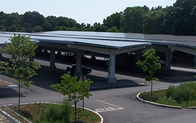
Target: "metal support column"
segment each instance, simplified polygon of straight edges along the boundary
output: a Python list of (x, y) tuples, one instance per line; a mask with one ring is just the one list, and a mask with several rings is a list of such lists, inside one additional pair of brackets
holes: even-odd
[(108, 73), (109, 71), (108, 76), (108, 82), (111, 83), (116, 83), (117, 81), (117, 79), (115, 77), (115, 57), (117, 57), (113, 54), (110, 54), (110, 58), (108, 66)]
[(134, 68), (138, 68), (137, 67), (136, 63), (140, 60), (141, 60), (142, 54), (142, 50), (137, 50), (134, 58)]
[(91, 53), (91, 61), (94, 62), (96, 61), (95, 53)]
[(170, 54), (171, 52), (169, 48), (167, 48), (165, 54), (165, 70), (170, 70)]
[(52, 48), (50, 50), (50, 71), (54, 71), (56, 69), (55, 62), (55, 50), (56, 49)]
[(1, 51), (0, 55), (0, 59), (3, 58), (2, 53)]
[(81, 55), (82, 57), (81, 53), (82, 52), (78, 50), (77, 52), (76, 50), (76, 68), (75, 75), (79, 77), (80, 76), (82, 75), (82, 71), (81, 68), (82, 64), (82, 60)]

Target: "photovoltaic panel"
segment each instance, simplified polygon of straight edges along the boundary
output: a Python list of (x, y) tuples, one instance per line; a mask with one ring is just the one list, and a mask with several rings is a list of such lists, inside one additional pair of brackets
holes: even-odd
[[(50, 32), (31, 33), (11, 32), (0, 32), (1, 42), (0, 41), (1, 44), (6, 40), (1, 37), (8, 37), (13, 36), (14, 33), (18, 34), (19, 33), (22, 35), (30, 36), (32, 39), (37, 40), (41, 42), (64, 44), (71, 44), (84, 45), (102, 47), (115, 48), (119, 49), (124, 48), (131, 47), (134, 45), (143, 45), (143, 46), (151, 44), (159, 45), (174, 46), (187, 47), (196, 49), (196, 36), (182, 36), (162, 35), (155, 35), (145, 34), (125, 33), (118, 33), (100, 32), (96, 32), (76, 31), (48, 31)], [(129, 42), (130, 43), (125, 43), (125, 42)]]
[[(100, 39), (99, 37), (93, 38), (89, 37), (89, 39), (85, 34), (85, 37), (83, 37), (76, 35), (68, 35), (68, 36), (61, 32), (62, 31), (56, 31), (58, 32), (40, 33), (19, 33), (22, 35), (30, 36), (32, 40), (37, 40), (41, 42), (50, 43), (67, 44), (84, 45), (88, 46), (103, 47), (108, 48), (121, 49), (131, 47), (142, 46), (149, 45), (152, 43), (142, 42), (133, 42), (115, 41), (115, 40), (111, 38), (111, 39), (101, 37)], [(9, 33), (5, 32), (7, 33), (0, 33), (0, 37), (4, 37), (8, 38), (14, 35), (12, 34), (14, 33), (7, 32)], [(67, 34), (68, 34), (67, 30), (66, 33)], [(91, 32), (90, 34), (92, 35)], [(18, 34), (17, 32), (16, 34)], [(95, 34), (94, 32), (93, 34)]]

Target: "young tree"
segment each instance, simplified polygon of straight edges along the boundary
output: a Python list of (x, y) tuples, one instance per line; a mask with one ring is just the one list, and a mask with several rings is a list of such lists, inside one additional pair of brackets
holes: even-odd
[(13, 38), (12, 36), (9, 43), (6, 42), (2, 48), (1, 46), (0, 50), (4, 52), (5, 54), (9, 54), (13, 56), (9, 61), (10, 62), (0, 61), (0, 72), (3, 73), (11, 75), (12, 77), (18, 81), (19, 101), (18, 99), (19, 113), (20, 111), (20, 87), (24, 85), (25, 87), (29, 87), (33, 81), (29, 81), (30, 78), (37, 74), (35, 70), (39, 69), (40, 68), (40, 64), (37, 62), (30, 61), (28, 62), (27, 60), (35, 55), (35, 52), (38, 47), (35, 41), (31, 41), (30, 37), (21, 36), (20, 34), (16, 35), (15, 33)]
[(50, 87), (54, 90), (55, 90), (61, 94), (66, 95), (68, 95), (68, 100), (72, 101), (74, 103), (75, 109), (75, 123), (76, 121), (76, 108), (77, 102), (80, 102), (78, 101), (83, 100), (84, 97), (88, 98), (93, 95), (89, 92), (90, 88), (90, 84), (94, 83), (88, 79), (83, 82), (84, 81), (78, 81), (78, 77), (76, 76), (73, 77), (69, 74), (65, 74), (61, 76), (61, 80), (62, 78), (60, 85), (59, 83), (51, 85)]
[(162, 64), (158, 63), (158, 60), (161, 58), (158, 56), (156, 56), (156, 51), (152, 48), (150, 49), (144, 50), (143, 53), (144, 61), (140, 62), (142, 61), (139, 61), (136, 63), (138, 66), (139, 67), (145, 72), (148, 72), (149, 74), (149, 76), (145, 77), (145, 80), (151, 82), (151, 99), (152, 97), (152, 93), (153, 85), (152, 81), (155, 80), (155, 81), (159, 81), (159, 79), (155, 77), (153, 77), (153, 76), (156, 71), (157, 70), (161, 69), (161, 65)]

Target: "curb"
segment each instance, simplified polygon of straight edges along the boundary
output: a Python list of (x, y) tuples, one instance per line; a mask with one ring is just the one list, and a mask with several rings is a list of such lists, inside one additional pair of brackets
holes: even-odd
[(13, 123), (21, 123), (19, 121), (14, 118), (4, 111), (0, 109), (0, 113), (9, 120)]
[[(144, 92), (141, 92), (137, 94), (137, 99), (142, 102), (145, 103), (157, 106), (170, 108), (181, 109), (183, 108), (180, 106), (176, 106), (166, 105), (158, 103), (155, 103), (150, 101), (144, 100), (139, 97), (140, 94)], [(195, 108), (196, 108), (196, 107), (195, 106)]]
[[(99, 123), (103, 123), (103, 118), (98, 112), (92, 111), (94, 110), (87, 108), (83, 108), (90, 111), (96, 114), (101, 118), (101, 122)], [(78, 106), (76, 107), (82, 108), (84, 107)]]
[(196, 109), (195, 105), (194, 107), (187, 107), (187, 109)]

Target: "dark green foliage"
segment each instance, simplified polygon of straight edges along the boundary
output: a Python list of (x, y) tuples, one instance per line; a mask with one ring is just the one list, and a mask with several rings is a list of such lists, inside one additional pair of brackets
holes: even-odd
[(105, 19), (103, 21), (103, 25), (107, 28), (109, 29), (113, 27), (116, 27), (118, 31), (120, 28), (120, 22), (122, 14), (123, 13), (115, 13), (109, 16)]
[(30, 11), (25, 13), (24, 13), (22, 22), (23, 24), (28, 23), (30, 26), (30, 28), (34, 28), (36, 26), (43, 26), (45, 20), (44, 16), (39, 13), (35, 11), (31, 12)]
[(0, 73), (4, 73), (10, 75), (15, 79), (18, 81), (19, 95), (19, 101), (18, 106), (19, 104), (19, 111), (20, 109), (20, 87), (23, 85), (27, 87), (29, 87), (33, 81), (29, 81), (30, 78), (38, 74), (35, 71), (41, 67), (39, 63), (37, 62), (29, 61), (28, 63), (28, 59), (33, 57), (35, 54), (35, 52), (38, 47), (38, 46), (35, 41), (31, 41), (30, 37), (22, 36), (19, 33), (18, 35), (14, 34), (14, 36), (10, 38), (10, 43), (4, 43), (4, 47), (0, 47), (0, 51), (1, 51), (6, 54), (12, 55), (14, 57), (10, 59), (9, 62), (1, 61), (0, 62)]
[(158, 100), (158, 97), (155, 96), (151, 96), (151, 93), (141, 93), (140, 95), (140, 99), (141, 97), (142, 99), (150, 101), (155, 102)]
[[(179, 103), (181, 103), (188, 100), (186, 99), (190, 100), (188, 101), (195, 100), (196, 98), (196, 83), (192, 83), (194, 82), (190, 83), (186, 83), (182, 84), (181, 85), (177, 87), (173, 86), (171, 86), (166, 90), (166, 94), (167, 98), (171, 98)], [(189, 87), (188, 96), (187, 98), (187, 87)]]
[(139, 65), (137, 66), (140, 67), (144, 72), (148, 72), (150, 76), (145, 77), (145, 80), (148, 81), (153, 81), (151, 80), (159, 81), (159, 79), (154, 77), (153, 76), (156, 71), (157, 70), (161, 69), (161, 64), (156, 61), (158, 61), (160, 57), (158, 56), (156, 56), (156, 51), (152, 48), (150, 49), (145, 50), (141, 53), (143, 53), (142, 57), (143, 56), (145, 60), (141, 62), (142, 61), (139, 61), (135, 64)]
[(54, 84), (50, 86), (53, 90), (55, 90), (61, 94), (66, 95), (68, 95), (68, 100), (73, 102), (75, 107), (75, 122), (76, 120), (76, 114), (77, 116), (76, 108), (77, 104), (79, 101), (84, 99), (85, 97), (88, 98), (93, 95), (88, 91), (90, 90), (90, 86), (93, 82), (89, 79), (85, 80), (84, 82), (82, 81), (78, 81), (78, 77), (76, 76), (74, 76), (74, 77), (70, 75), (70, 73), (66, 74), (65, 74), (61, 76), (61, 83)]
[[(191, 35), (195, 34), (195, 30), (194, 28), (196, 24), (195, 19), (194, 21), (195, 16), (193, 13), (194, 13), (194, 8), (196, 5), (196, 1), (194, 0), (177, 0), (174, 4), (170, 18), (172, 21), (171, 33), (173, 34), (182, 35)], [(191, 16), (192, 14), (194, 15), (192, 16)]]
[(13, 26), (9, 27), (9, 32), (17, 32), (18, 30), (16, 26)]
[(162, 9), (157, 9), (159, 10), (154, 10), (149, 12), (149, 13), (144, 15), (143, 18), (143, 33), (152, 34), (160, 34), (165, 33), (163, 29), (163, 23), (165, 19), (166, 15), (166, 11), (165, 11)]
[(152, 47), (151, 49), (147, 49), (142, 52), (143, 53), (142, 57), (143, 55), (144, 59), (141, 63), (141, 61), (139, 61), (136, 63), (138, 67), (142, 69), (144, 72), (148, 72), (149, 74), (149, 76), (145, 77), (145, 80), (151, 82), (151, 97), (153, 98), (152, 94), (153, 86), (152, 81), (159, 81), (159, 79), (155, 77), (153, 77), (153, 76), (156, 71), (157, 70), (161, 69), (161, 64), (156, 61), (158, 61), (160, 57), (158, 56), (156, 56), (156, 52)]
[(142, 7), (136, 6), (138, 7), (128, 7), (124, 10), (123, 15), (121, 18), (121, 28), (122, 28), (124, 32), (138, 33), (142, 33), (143, 27), (143, 19), (142, 19), (145, 14), (146, 14), (146, 10)]
[(119, 30), (114, 26), (110, 28), (109, 27), (108, 32), (119, 32)]
[(61, 94), (66, 95), (68, 95), (68, 100), (73, 101), (73, 103), (77, 103), (78, 101), (83, 99), (84, 97), (88, 98), (93, 95), (89, 92), (90, 88), (90, 84), (94, 83), (88, 79), (83, 82), (84, 81), (78, 81), (78, 77), (76, 76), (73, 77), (69, 74), (65, 74), (61, 76), (61, 83), (54, 84), (50, 86), (53, 90), (55, 90)]
[[(43, 26), (44, 31), (52, 31), (54, 29), (52, 24), (48, 22), (45, 22), (43, 25)], [(43, 31), (43, 30), (42, 29), (42, 31)]]
[(41, 111), (40, 116), (40, 123), (69, 123), (70, 121), (70, 116), (72, 108), (71, 103), (69, 101), (64, 99), (62, 105), (51, 105), (48, 107), (46, 107)]
[(33, 32), (42, 32), (43, 30), (41, 26), (35, 26), (33, 30)]
[(21, 110), (20, 115), (21, 115), (29, 119), (32, 119), (32, 115), (27, 111), (25, 110)]
[(39, 69), (40, 68), (40, 64), (37, 62), (27, 62), (29, 58), (33, 57), (38, 46), (37, 45), (35, 41), (31, 41), (30, 37), (27, 37), (19, 35), (13, 35), (15, 36), (10, 39), (11, 43), (5, 43), (3, 48), (0, 48), (0, 50), (7, 54), (15, 56), (7, 62), (1, 61), (0, 64), (0, 72), (7, 74), (12, 75), (14, 79), (16, 79), (20, 84), (24, 84), (27, 87), (29, 87), (32, 82), (33, 81), (29, 81), (29, 79), (37, 74), (35, 70)]
[(186, 35), (196, 35), (196, 0), (177, 0), (173, 5), (163, 8), (162, 6), (154, 7), (150, 9), (146, 6), (140, 7), (141, 6), (129, 7), (125, 8), (123, 11), (114, 13), (110, 15), (103, 19), (103, 24), (95, 22), (93, 25), (81, 23), (83, 24), (78, 23), (73, 19), (65, 17), (59, 17), (51, 16), (45, 17), (39, 13), (35, 11), (31, 12), (27, 12), (22, 15), (15, 13), (7, 14), (1, 11), (0, 14), (0, 31), (20, 31), (33, 32), (39, 32), (34, 30), (34, 27), (41, 26), (43, 29), (38, 31), (42, 31), (64, 30), (73, 31), (86, 31), (109, 32), (127, 32), (136, 33), (159, 34), (163, 34)]
[(173, 92), (174, 92), (175, 86), (170, 86), (166, 91), (166, 95), (168, 99), (170, 96), (172, 96)]

